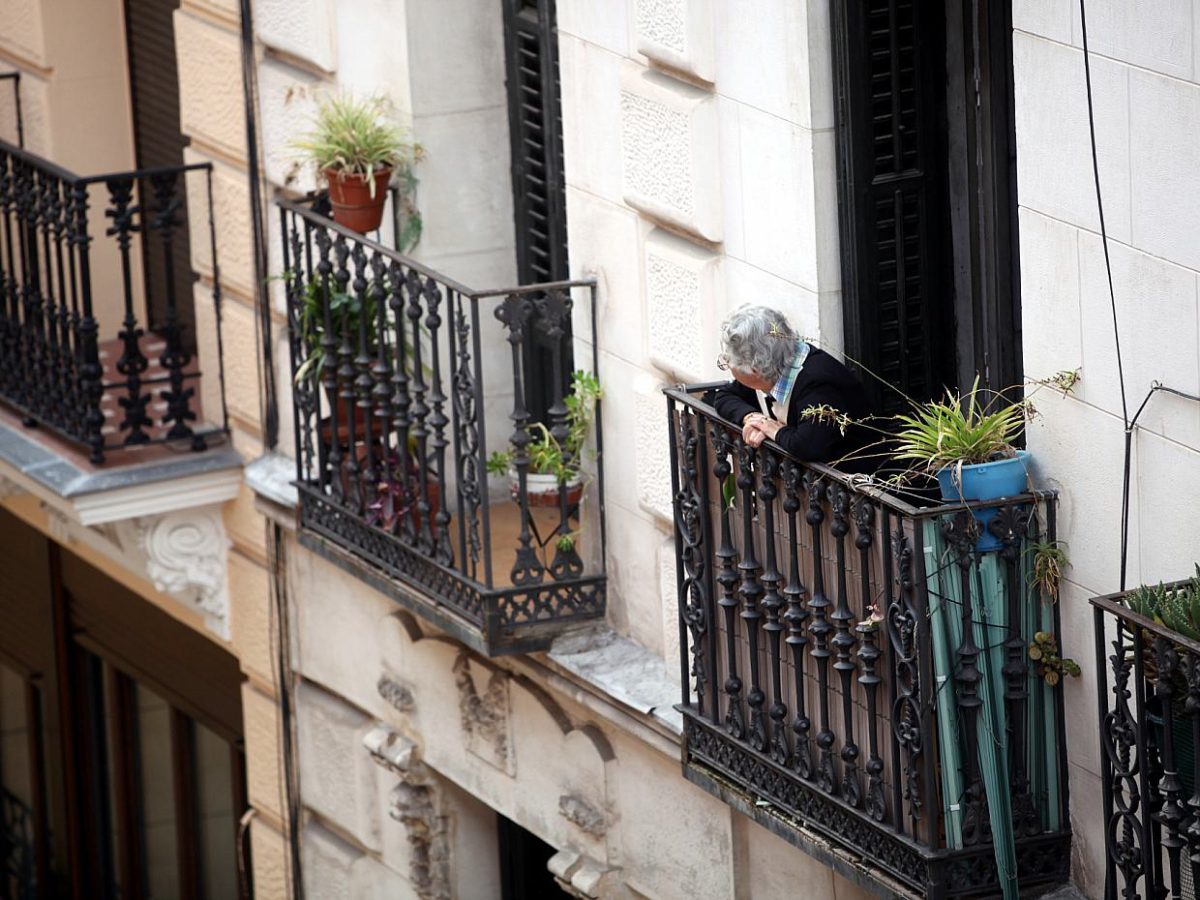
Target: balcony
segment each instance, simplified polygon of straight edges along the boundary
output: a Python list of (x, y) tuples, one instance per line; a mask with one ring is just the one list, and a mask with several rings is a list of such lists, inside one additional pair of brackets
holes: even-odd
[[(574, 281), (481, 292), (466, 287), (377, 242), (336, 225), (309, 202), (280, 202), (296, 429), (295, 453), (301, 542), (349, 570), (476, 650), (491, 656), (542, 649), (566, 626), (605, 615), (603, 472), (600, 446), (581, 463), (591, 473), (579, 484), (552, 483), (547, 493), (534, 491), (529, 445), (538, 428), (526, 405), (526, 389), (535, 372), (529, 345), (536, 334), (547, 340), (548, 382), (554, 386), (545, 424), (550, 434), (562, 435), (567, 415), (564, 392), (567, 365), (562, 347), (578, 298), (586, 296), (594, 320), (594, 283)], [(487, 462), (493, 451), (511, 452), (512, 474), (488, 480)]]
[[(684, 776), (838, 871), (886, 895), (940, 898), (1000, 896), (1004, 873), (1015, 873), (1022, 891), (1068, 880), (1070, 847), (1062, 691), (1038, 677), (1027, 651), (1037, 631), (1058, 632), (1058, 606), (1044, 604), (1029, 583), (1030, 549), (1040, 536), (1054, 538), (1054, 496), (1033, 493), (990, 504), (914, 506), (868, 482), (825, 466), (800, 463), (769, 443), (756, 451), (700, 397), (705, 385), (667, 390), (673, 461), (684, 729)], [(985, 533), (997, 549), (980, 550)]]
[[(187, 323), (192, 306), (190, 277), (180, 279), (179, 265), (189, 260), (184, 214), (188, 178), (193, 179), (194, 197), (208, 197), (208, 235), (216, 269), (211, 203), (211, 165), (206, 163), (80, 177), (13, 145), (0, 140), (0, 345), (5, 363), (0, 368), (0, 398), (26, 424), (52, 433), (96, 467), (119, 455), (121, 463), (161, 461), (179, 449), (201, 451), (225, 442), (227, 425), (222, 390), (209, 395), (219, 398), (220, 409), (202, 409), (199, 371)], [(220, 309), (220, 291), (215, 279), (212, 288), (213, 308)], [(218, 313), (215, 343), (220, 344)], [(148, 309), (159, 311), (151, 322)]]
[[(1095, 622), (1095, 662), (1098, 679), (1101, 783), (1106, 845), (1106, 888), (1108, 896), (1193, 898), (1200, 879), (1200, 758), (1195, 751), (1200, 744), (1200, 642), (1193, 623), (1189, 637), (1164, 625), (1162, 614), (1144, 615), (1130, 607), (1131, 591), (1091, 599)], [(1180, 597), (1184, 590), (1194, 596), (1194, 584), (1184, 582), (1163, 586), (1164, 597)], [(1191, 609), (1183, 608), (1182, 616), (1195, 623)], [(1176, 616), (1169, 613), (1165, 617), (1176, 624)]]

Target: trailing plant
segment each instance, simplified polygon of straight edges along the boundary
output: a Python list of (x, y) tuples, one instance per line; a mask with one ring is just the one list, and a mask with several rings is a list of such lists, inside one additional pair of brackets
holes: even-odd
[[(570, 389), (563, 399), (566, 410), (567, 432), (561, 443), (544, 423), (535, 422), (528, 427), (533, 440), (525, 448), (530, 460), (529, 469), (531, 473), (555, 475), (559, 484), (566, 484), (578, 478), (581, 470), (583, 447), (590, 433), (597, 403), (603, 393), (596, 375), (583, 371), (574, 371), (572, 375)], [(488, 473), (499, 475), (507, 474), (513, 465), (514, 451), (495, 451), (487, 461)]]
[(1060, 585), (1064, 570), (1070, 565), (1065, 542), (1057, 540), (1031, 543), (1027, 549), (1033, 553), (1032, 563), (1033, 567), (1030, 576), (1030, 583), (1048, 603), (1053, 603), (1058, 601)]
[(407, 140), (402, 129), (386, 120), (388, 103), (381, 97), (360, 99), (342, 95), (322, 98), (318, 102), (312, 130), (293, 141), (292, 146), (310, 158), (320, 171), (332, 170), (339, 178), (356, 175), (365, 177), (374, 198), (374, 174), (384, 168), (409, 169), (423, 154), (420, 145)]
[(1028, 657), (1037, 663), (1036, 673), (1051, 687), (1058, 685), (1064, 676), (1077, 677), (1081, 676), (1081, 668), (1074, 659), (1060, 656), (1057, 642), (1052, 632), (1039, 631), (1035, 633), (1033, 642), (1028, 645)]

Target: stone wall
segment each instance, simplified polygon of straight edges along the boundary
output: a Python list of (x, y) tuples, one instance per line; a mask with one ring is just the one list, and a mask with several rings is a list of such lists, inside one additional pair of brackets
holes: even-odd
[[(1066, 687), (1077, 880), (1090, 896), (1100, 896), (1103, 883), (1103, 847), (1091, 609), (1087, 597), (1118, 590), (1123, 439), (1122, 408), (1089, 142), (1079, 6), (1069, 0), (1015, 2), (1014, 39), (1025, 370), (1030, 378), (1082, 366), (1082, 379), (1072, 397), (1039, 400), (1042, 415), (1028, 436), (1041, 479), (1061, 490), (1060, 535), (1067, 543), (1073, 564), (1062, 600), (1064, 652), (1078, 659), (1085, 673)], [(1200, 213), (1192, 198), (1200, 147), (1200, 4), (1186, 0), (1164, 3), (1093, 0), (1086, 5), (1099, 163), (1130, 416), (1155, 380), (1193, 394), (1199, 389), (1197, 296), (1200, 289)], [(1186, 400), (1160, 395), (1151, 401), (1134, 436), (1128, 585), (1188, 577), (1197, 558), (1194, 536), (1200, 526), (1200, 513), (1192, 499), (1200, 488), (1200, 407)]]
[(841, 334), (828, 3), (758, 2), (751, 16), (734, 0), (637, 0), (615, 4), (560, 0), (558, 8), (572, 274), (598, 276), (600, 333), (593, 337), (581, 316), (576, 321), (581, 356), (599, 342), (601, 379), (612, 388), (604, 401), (611, 619), (616, 628), (673, 662), (677, 654), (669, 461), (662, 384), (715, 379), (719, 322), (730, 309), (751, 301), (782, 309), (802, 333), (837, 351)]

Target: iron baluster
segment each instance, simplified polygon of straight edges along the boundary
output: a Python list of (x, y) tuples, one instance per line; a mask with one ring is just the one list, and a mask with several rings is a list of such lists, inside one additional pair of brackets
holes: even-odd
[(785, 492), (784, 509), (788, 523), (788, 577), (783, 592), (788, 606), (783, 618), (789, 630), (785, 642), (790, 649), (793, 668), (796, 708), (791, 730), (795, 736), (791, 764), (802, 778), (809, 779), (813, 773), (809, 734), (812, 725), (806, 711), (806, 682), (804, 674), (804, 650), (808, 643), (804, 625), (809, 615), (803, 604), (807, 590), (800, 578), (798, 516), (800, 509), (804, 470), (798, 463), (787, 460), (783, 463), (782, 474)]
[(24, 423), (32, 425), (43, 411), (41, 388), (44, 352), (44, 336), (42, 332), (40, 270), (37, 241), (38, 204), (39, 194), (36, 173), (32, 166), (22, 165), (21, 170), (23, 176), (18, 182), (18, 210), (20, 222), (19, 239), (21, 248), (23, 279), (21, 287), (23, 318), (23, 352), (21, 358), (25, 363), (20, 367), (23, 378), (21, 401), (27, 412)]
[[(18, 359), (20, 344), (20, 299), (18, 294), (20, 263), (14, 254), (14, 228), (20, 225), (14, 223), (15, 199), (14, 158), (0, 147), (0, 223), (3, 233), (3, 243), (0, 247), (0, 307), (3, 311), (3, 329), (1, 335), (6, 359)], [(19, 383), (18, 366), (0, 366), (0, 383), (7, 395), (16, 395)], [(70, 224), (75, 225), (72, 217)]]
[(858, 759), (860, 752), (854, 739), (853, 724), (853, 699), (851, 693), (854, 673), (858, 670), (853, 655), (857, 640), (851, 626), (855, 616), (849, 606), (848, 591), (846, 540), (850, 528), (849, 519), (850, 494), (843, 485), (835, 481), (827, 490), (832, 513), (831, 532), (834, 538), (838, 597), (837, 606), (829, 616), (836, 630), (831, 642), (836, 656), (833, 667), (840, 677), (844, 734), (841, 755), (843, 774), (840, 789), (845, 801), (856, 808), (861, 801), (861, 787), (858, 776)]
[(877, 644), (880, 611), (873, 601), (870, 576), (874, 530), (875, 508), (869, 497), (859, 497), (853, 508), (853, 516), (857, 526), (855, 545), (859, 552), (862, 618), (855, 630), (860, 636), (858, 657), (862, 664), (862, 673), (857, 680), (862, 686), (867, 699), (868, 759), (865, 766), (868, 781), (864, 807), (873, 819), (880, 822), (885, 820), (887, 810), (882, 777), (884, 766), (878, 752), (877, 690), (882, 681), (875, 668), (882, 652)]
[(694, 426), (694, 416), (686, 409), (678, 414), (678, 435), (674, 470), (677, 474), (678, 485), (674, 502), (677, 545), (678, 595), (677, 599), (679, 615), (691, 636), (691, 667), (688, 673), (694, 681), (697, 707), (702, 715), (707, 713), (706, 697), (708, 628), (707, 615), (707, 568), (703, 521), (708, 512), (701, 502), (698, 484), (702, 471), (698, 455), (702, 434)]
[(970, 846), (987, 841), (991, 835), (979, 759), (978, 719), (982, 703), (978, 693), (982, 675), (977, 662), (982, 649), (976, 644), (974, 629), (974, 603), (971, 576), (975, 549), (982, 527), (971, 511), (961, 510), (943, 521), (941, 529), (954, 553), (961, 586), (961, 606), (962, 638), (957, 653), (959, 664), (954, 680), (958, 686), (956, 701), (963, 720), (965, 793), (961, 802), (963, 807), (962, 830), (964, 845)]
[(325, 463), (321, 475), (322, 482), (331, 492), (334, 499), (340, 503), (344, 502), (345, 492), (342, 476), (342, 442), (340, 433), (345, 413), (338, 390), (338, 340), (332, 306), (333, 288), (332, 237), (326, 229), (320, 227), (315, 233), (318, 255), (316, 268), (318, 283), (316, 287), (319, 311), (322, 321), (320, 344), (321, 352), (321, 365), (319, 371), (322, 391), (329, 406), (329, 437), (322, 435), (321, 444), (325, 449)]
[[(368, 309), (374, 316), (367, 326), (373, 328), (374, 351), (370, 368), (370, 408), (374, 431), (378, 435), (377, 448), (378, 462), (377, 471), (369, 478), (376, 486), (376, 504), (382, 491), (394, 491), (405, 484), (407, 460), (406, 448), (396, 447), (392, 444), (391, 371), (390, 367), (391, 351), (389, 337), (386, 276), (387, 272), (385, 259), (378, 251), (372, 251), (369, 261), (370, 277), (367, 290), (368, 305), (364, 312), (364, 319)], [(403, 503), (403, 490), (399, 496), (390, 498), (392, 503)]]
[[(441, 287), (432, 277), (426, 277), (424, 287), (427, 313), (424, 323), (429, 333), (430, 357), (430, 413), (428, 421), (431, 428), (430, 442), (433, 460), (430, 472), (438, 489), (438, 499), (436, 511), (431, 506), (432, 555), (439, 562), (448, 566), (453, 566), (453, 555), (448, 526), (451, 518), (447, 506), (447, 484), (444, 476), (447, 441), (445, 433), (449, 420), (445, 413), (446, 396), (443, 392), (443, 375), (441, 366), (442, 318), (440, 313)], [(429, 482), (422, 484), (423, 495), (429, 500)]]
[[(717, 581), (721, 595), (718, 604), (723, 614), (726, 657), (726, 678), (723, 688), (727, 696), (725, 726), (730, 735), (739, 740), (745, 736), (745, 721), (742, 706), (742, 683), (738, 664), (736, 628), (738, 603), (736, 588), (738, 582), (737, 565), (737, 553), (733, 545), (730, 522), (731, 505), (722, 499), (720, 514), (721, 531), (720, 544), (716, 551)], [(714, 456), (713, 471), (716, 480), (723, 488), (732, 474), (731, 454), (733, 450), (732, 442), (721, 424), (713, 423), (711, 431)]]
[[(391, 310), (391, 327), (394, 331), (395, 363), (392, 370), (392, 408), (394, 416), (394, 428), (402, 482), (406, 486), (405, 501), (409, 504), (415, 504), (416, 485), (411, 482), (420, 475), (419, 467), (413, 458), (409, 411), (412, 402), (409, 387), (408, 371), (410, 366), (405, 323), (405, 303), (404, 294), (407, 284), (404, 272), (399, 263), (392, 260), (388, 269), (388, 305)], [(409, 544), (416, 544), (416, 531), (413, 515), (402, 515), (397, 522), (398, 533)]]
[(478, 409), (475, 402), (476, 381), (473, 372), (471, 341), (471, 323), (460, 298), (454, 315), (455, 359), (453, 390), (457, 443), (460, 545), (463, 549), (461, 556), (464, 574), (476, 578), (482, 548), (479, 530), (479, 519), (485, 469), (479, 462), (481, 444), (477, 424)]
[(360, 476), (358, 492), (360, 509), (364, 513), (374, 508), (377, 501), (380, 476), (377, 460), (372, 403), (373, 380), (372, 376), (373, 358), (380, 350), (374, 343), (374, 319), (370, 305), (367, 256), (363, 245), (356, 241), (350, 253), (353, 268), (351, 286), (353, 292), (349, 299), (350, 306), (359, 314), (346, 317), (353, 320), (354, 333), (352, 337), (356, 350), (353, 360), (353, 421), (362, 427), (362, 457), (360, 462), (357, 442), (351, 442), (351, 456), (354, 460), (356, 473)]
[(532, 546), (531, 515), (528, 499), (527, 479), (530, 461), (527, 449), (532, 439), (528, 430), (529, 415), (524, 404), (524, 392), (521, 370), (521, 354), (525, 331), (532, 314), (531, 302), (527, 296), (513, 293), (508, 295), (496, 308), (495, 315), (506, 326), (511, 349), (514, 392), (514, 406), (510, 418), (515, 425), (510, 439), (513, 449), (512, 461), (518, 477), (517, 487), (521, 526), (518, 538), (518, 546), (511, 577), (515, 585), (539, 583), (544, 579), (544, 568)]
[(779, 615), (785, 601), (779, 591), (784, 579), (776, 559), (775, 503), (778, 493), (777, 480), (779, 476), (780, 460), (773, 451), (764, 447), (759, 453), (759, 496), (765, 527), (765, 560), (761, 578), (763, 589), (761, 604), (766, 620), (763, 629), (768, 642), (768, 661), (771, 679), (771, 704), (769, 708), (770, 727), (770, 756), (781, 765), (787, 765), (790, 755), (784, 722), (787, 715), (787, 708), (783, 698), (782, 681), (783, 660), (781, 656), (781, 639), (784, 628)]
[(1025, 587), (1021, 572), (1021, 558), (1024, 551), (1032, 513), (1028, 507), (1018, 504), (1010, 504), (1000, 508), (988, 525), (989, 532), (1001, 541), (999, 555), (1005, 564), (1007, 579), (1007, 636), (1003, 643), (1005, 659), (1001, 672), (1005, 680), (1005, 699), (1008, 728), (1008, 763), (1012, 799), (1011, 803), (1014, 835), (1018, 837), (1033, 836), (1041, 831), (1041, 818), (1034, 803), (1025, 769), (1025, 707), (1027, 695), (1027, 643), (1021, 632), (1021, 603)]
[(748, 738), (750, 745), (760, 752), (766, 749), (768, 740), (763, 710), (765, 699), (760, 676), (759, 631), (762, 615), (758, 606), (764, 590), (758, 579), (761, 567), (756, 556), (754, 530), (754, 498), (755, 472), (758, 453), (747, 442), (738, 441), (738, 468), (737, 485), (741, 492), (742, 507), (740, 513), (743, 526), (742, 556), (737, 568), (740, 574), (739, 591), (741, 598), (741, 618), (745, 625), (748, 644), (750, 679), (747, 701), (749, 709), (749, 727)]
[[(562, 386), (564, 381), (563, 360), (563, 340), (569, 329), (572, 305), (570, 297), (562, 290), (549, 290), (538, 299), (537, 309), (551, 348), (551, 373), (553, 402), (547, 410), (551, 434), (563, 452), (563, 463), (566, 468), (578, 467), (579, 461), (572, 458), (568, 444), (569, 427), (567, 406), (564, 401)], [(554, 578), (576, 577), (583, 573), (583, 565), (574, 539), (570, 537), (572, 509), (569, 502), (570, 486), (561, 480), (558, 485), (559, 517), (558, 533), (563, 539), (556, 541), (550, 572)]]
[(185, 387), (184, 371), (192, 357), (183, 349), (176, 291), (173, 248), (174, 230), (179, 224), (177, 216), (181, 203), (178, 193), (178, 176), (174, 172), (152, 175), (151, 180), (156, 203), (155, 215), (151, 223), (151, 229), (158, 231), (162, 243), (166, 300), (165, 345), (159, 361), (168, 376), (170, 386), (159, 395), (167, 403), (163, 423), (171, 426), (166, 436), (170, 439), (193, 438), (193, 449), (205, 449), (204, 437), (195, 434), (188, 423), (196, 419), (196, 413), (190, 408), (195, 388)]
[[(1184, 831), (1189, 864), (1191, 868), (1194, 885), (1196, 876), (1200, 867), (1200, 754), (1193, 753), (1193, 790), (1191, 796), (1187, 801), (1187, 819)], [(1183, 706), (1183, 713), (1189, 719), (1193, 743), (1193, 748), (1200, 747), (1200, 656), (1187, 651), (1184, 672), (1186, 680), (1186, 696)]]
[(73, 187), (74, 203), (74, 219), (71, 241), (77, 254), (81, 292), (81, 317), (78, 332), (81, 363), (80, 371), (81, 391), (87, 399), (84, 438), (90, 448), (90, 460), (94, 465), (103, 462), (104, 439), (102, 430), (104, 419), (100, 404), (103, 391), (103, 371), (99, 360), (98, 327), (94, 314), (90, 284), (90, 236), (88, 232), (88, 196), (86, 184), (78, 183)]
[(133, 202), (134, 178), (115, 178), (106, 182), (111, 205), (104, 214), (113, 221), (105, 236), (116, 236), (121, 261), (124, 313), (121, 332), (122, 352), (116, 365), (117, 370), (125, 379), (127, 395), (118, 400), (125, 414), (118, 427), (128, 433), (123, 440), (127, 446), (149, 442), (150, 436), (144, 429), (151, 424), (146, 411), (151, 395), (142, 391), (142, 376), (148, 367), (148, 361), (139, 347), (144, 331), (139, 327), (134, 307), (130, 248), (132, 236), (142, 231), (138, 220), (141, 210)]
[(1178, 650), (1174, 642), (1160, 635), (1154, 638), (1153, 650), (1156, 672), (1155, 694), (1159, 702), (1163, 722), (1162, 735), (1161, 776), (1155, 785), (1160, 804), (1154, 818), (1166, 832), (1160, 840), (1167, 853), (1171, 895), (1177, 898), (1182, 896), (1180, 858), (1185, 842), (1181, 832), (1186, 813), (1183, 797), (1184, 787), (1178, 772), (1175, 748), (1174, 719), (1174, 679), (1181, 666)]
[[(914, 597), (913, 549), (902, 521), (892, 535), (892, 547), (899, 589), (889, 607), (888, 624), (892, 652), (895, 693), (892, 709), (892, 726), (896, 741), (904, 756), (903, 765), (896, 779), (904, 781), (903, 799), (907, 802), (912, 836), (917, 838), (923, 810), (921, 769), (925, 750), (921, 700), (922, 686), (918, 631), (920, 621)], [(897, 821), (903, 817), (898, 810)]]
[(817, 783), (826, 792), (833, 793), (837, 785), (833, 755), (834, 735), (830, 727), (829, 702), (829, 661), (832, 655), (829, 646), (829, 637), (835, 627), (828, 622), (828, 611), (831, 604), (825, 593), (824, 568), (821, 546), (821, 531), (825, 516), (822, 503), (826, 490), (824, 480), (815, 474), (807, 477), (808, 509), (806, 520), (812, 531), (812, 552), (814, 571), (812, 596), (809, 603), (812, 622), (809, 628), (813, 644), (811, 655), (817, 666), (820, 729), (817, 735), (818, 754)]
[(415, 269), (409, 269), (407, 276), (407, 289), (408, 303), (406, 312), (410, 325), (411, 345), (410, 350), (412, 362), (410, 377), (411, 381), (410, 434), (417, 456), (417, 482), (415, 491), (417, 520), (414, 524), (417, 548), (424, 554), (432, 554), (434, 540), (431, 524), (431, 507), (428, 494), (429, 463), (428, 450), (428, 416), (430, 411), (425, 401), (428, 390), (425, 380), (425, 369), (422, 352), (421, 320), (423, 315), (422, 303), (424, 287), (420, 273)]
[[(340, 303), (340, 314), (334, 321), (337, 337), (336, 354), (328, 360), (331, 367), (336, 369), (336, 401), (345, 420), (346, 434), (344, 459), (340, 470), (334, 472), (334, 477), (344, 481), (344, 501), (361, 515), (364, 507), (359, 475), (357, 426), (358, 422), (355, 392), (355, 380), (354, 347), (357, 337), (355, 322), (346, 305), (349, 301), (349, 282), (351, 277), (348, 266), (350, 250), (344, 237), (337, 235), (334, 240), (333, 251), (334, 258), (332, 291), (326, 298), (327, 306), (332, 309), (336, 301)], [(339, 432), (335, 437), (335, 444), (342, 445), (342, 438)]]

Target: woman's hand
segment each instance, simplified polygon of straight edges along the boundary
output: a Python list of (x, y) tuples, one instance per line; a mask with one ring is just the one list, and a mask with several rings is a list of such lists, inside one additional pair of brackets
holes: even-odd
[(779, 430), (783, 427), (783, 423), (758, 413), (750, 413), (743, 419), (743, 439), (749, 446), (757, 448), (767, 439), (774, 439)]

